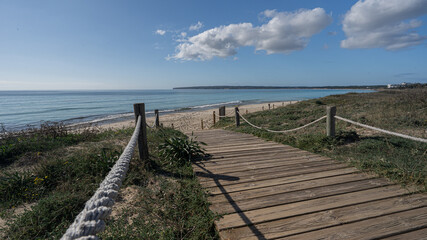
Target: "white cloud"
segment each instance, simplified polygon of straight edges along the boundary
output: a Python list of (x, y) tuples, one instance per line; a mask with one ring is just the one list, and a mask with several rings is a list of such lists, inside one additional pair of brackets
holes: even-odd
[(341, 42), (341, 47), (346, 48), (384, 48), (388, 50), (395, 50), (421, 44), (427, 37), (421, 36), (413, 30), (421, 25), (421, 21), (413, 19), (422, 15), (427, 14), (427, 0), (360, 0), (344, 15), (343, 28), (347, 38)]
[(257, 51), (264, 50), (267, 54), (280, 53), (288, 54), (294, 51), (303, 49), (307, 46), (309, 38), (322, 30), (332, 22), (332, 18), (321, 8), (317, 8), (310, 10), (301, 10), (294, 12), (278, 12), (274, 10), (267, 10), (262, 14), (271, 19), (267, 23), (255, 28), (251, 23), (230, 24), (230, 25), (213, 28), (191, 37), (176, 47), (176, 54), (167, 58), (169, 59), (192, 60), (209, 60), (215, 57), (228, 57), (236, 54), (239, 47), (246, 46), (254, 46)]
[(162, 36), (167, 32), (164, 30), (158, 29), (158, 31), (157, 29), (155, 33)]
[(199, 20), (198, 23), (190, 26), (189, 29), (191, 31), (195, 31), (200, 29), (204, 26), (203, 25)]
[(182, 32), (179, 34), (183, 37), (186, 37), (187, 35), (187, 33), (186, 32)]

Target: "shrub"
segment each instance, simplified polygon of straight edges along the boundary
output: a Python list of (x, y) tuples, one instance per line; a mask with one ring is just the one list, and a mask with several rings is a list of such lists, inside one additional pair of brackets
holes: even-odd
[(159, 145), (159, 152), (162, 157), (167, 160), (172, 164), (176, 163), (180, 165), (183, 165), (196, 159), (205, 156), (205, 150), (199, 145), (207, 145), (203, 142), (196, 141), (191, 138), (170, 137), (172, 138), (165, 139), (164, 143)]

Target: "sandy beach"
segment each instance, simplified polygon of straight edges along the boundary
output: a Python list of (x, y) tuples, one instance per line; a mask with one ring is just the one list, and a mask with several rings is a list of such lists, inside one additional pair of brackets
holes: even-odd
[[(165, 127), (170, 127), (173, 125), (174, 128), (184, 132), (195, 130), (202, 130), (202, 120), (203, 122), (203, 129), (209, 129), (213, 124), (213, 113), (215, 110), (216, 121), (218, 121), (218, 108), (211, 108), (213, 109), (208, 109), (197, 111), (179, 112), (166, 114), (159, 117), (161, 123)], [(283, 106), (290, 104), (296, 103), (298, 101), (289, 101), (285, 102), (275, 102), (255, 104), (245, 105), (237, 105), (241, 113), (251, 113), (269, 109), (269, 103), (271, 109)], [(134, 121), (132, 120), (125, 121), (101, 125), (100, 128), (105, 129), (111, 128), (115, 129), (134, 126)], [(226, 116), (234, 116), (234, 106), (226, 106)], [(147, 123), (150, 127), (154, 125), (155, 117), (147, 117)]]

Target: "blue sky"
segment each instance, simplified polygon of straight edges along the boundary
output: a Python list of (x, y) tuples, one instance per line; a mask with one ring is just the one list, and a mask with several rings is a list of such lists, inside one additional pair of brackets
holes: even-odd
[(427, 83), (427, 26), (427, 0), (418, 0), (312, 1), (152, 1), (33, 1), (0, 1), (0, 90), (103, 89), (168, 89), (181, 86), (220, 85), (320, 86), (327, 85), (368, 85), (407, 82), (418, 82)]

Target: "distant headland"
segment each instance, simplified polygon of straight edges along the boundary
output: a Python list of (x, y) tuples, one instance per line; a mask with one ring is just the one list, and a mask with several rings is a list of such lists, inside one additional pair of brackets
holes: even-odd
[(346, 86), (291, 86), (238, 86), (228, 86), (223, 85), (219, 86), (202, 86), (180, 87), (176, 87), (172, 89), (374, 89), (387, 88), (387, 85), (368, 85)]

